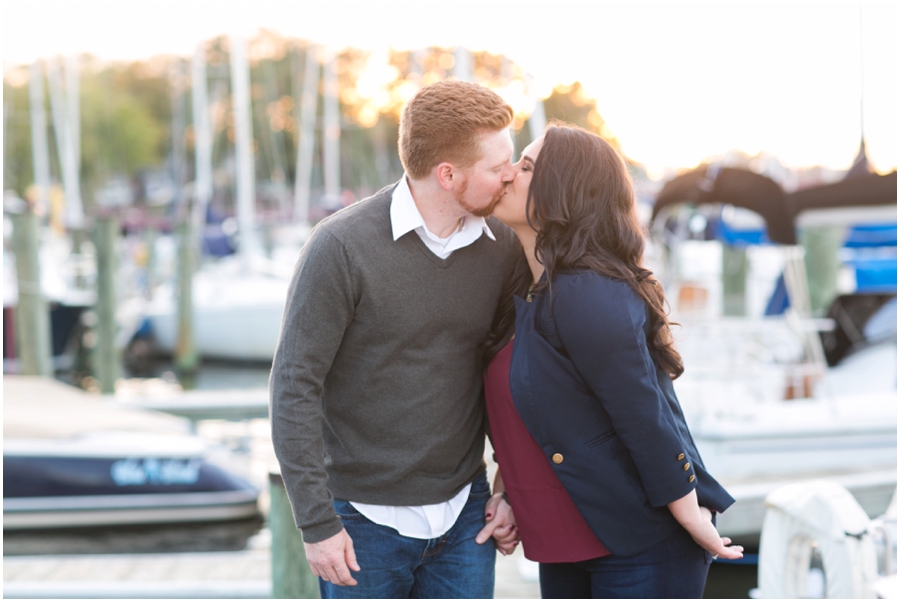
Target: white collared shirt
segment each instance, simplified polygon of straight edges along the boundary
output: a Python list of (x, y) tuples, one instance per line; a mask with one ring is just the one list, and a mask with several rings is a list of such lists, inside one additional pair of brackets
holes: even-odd
[[(374, 523), (390, 527), (407, 537), (422, 539), (434, 539), (442, 536), (455, 524), (469, 496), (471, 484), (467, 484), (456, 496), (445, 502), (421, 506), (387, 506), (350, 502), (359, 512)], [(484, 233), (492, 240), (496, 240), (484, 218), (466, 215), (455, 232), (446, 238), (440, 238), (428, 230), (411, 194), (405, 174), (400, 183), (393, 192), (390, 211), (392, 230), (394, 242), (413, 229), (432, 253), (444, 260), (452, 253), (473, 243)]]
[(469, 215), (464, 217), (456, 231), (448, 237), (440, 238), (428, 229), (416, 205), (411, 193), (406, 176), (404, 176), (392, 195), (390, 211), (393, 238), (395, 241), (408, 232), (414, 230), (427, 247), (436, 255), (442, 259), (446, 259), (454, 251), (465, 247), (473, 243), (484, 233), (492, 240), (497, 240), (483, 218)]

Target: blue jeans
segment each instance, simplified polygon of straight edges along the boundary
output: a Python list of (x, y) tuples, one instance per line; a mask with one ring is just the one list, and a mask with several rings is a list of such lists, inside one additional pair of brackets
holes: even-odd
[(484, 526), (484, 508), (491, 494), (486, 475), (482, 474), (472, 484), (469, 497), (454, 526), (442, 537), (431, 539), (419, 539), (402, 536), (394, 529), (374, 523), (362, 515), (348, 501), (334, 500), (334, 507), (352, 541), (361, 571), (350, 574), (359, 582), (356, 586), (338, 586), (320, 579), (319, 584), (322, 598), (493, 598), (495, 571), (495, 549), (492, 539), (481, 545), (475, 543), (475, 537)]
[(684, 599), (702, 598), (711, 556), (697, 544), (684, 529), (678, 528), (675, 533), (660, 543), (641, 553), (631, 556), (606, 556), (576, 563), (541, 563), (539, 568), (542, 599), (570, 598), (672, 598)]

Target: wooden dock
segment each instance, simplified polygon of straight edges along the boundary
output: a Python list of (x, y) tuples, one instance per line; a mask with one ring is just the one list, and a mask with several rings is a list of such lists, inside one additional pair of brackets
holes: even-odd
[[(3, 560), (3, 598), (80, 598), (84, 599), (139, 598), (269, 598), (271, 591), (271, 562), (268, 546), (236, 552), (212, 552), (202, 553), (5, 556)], [(495, 598), (540, 598), (539, 584), (531, 576), (530, 568), (520, 549), (508, 557), (497, 555), (497, 571)], [(518, 566), (524, 562), (528, 578), (522, 576)]]
[(238, 420), (256, 418), (267, 418), (269, 414), (269, 394), (267, 388), (255, 388), (251, 389), (207, 390), (181, 391), (155, 395), (137, 395), (133, 396), (117, 395), (116, 400), (122, 407), (131, 407), (162, 412), (187, 418), (193, 421), (208, 419)]
[(74, 437), (89, 431), (109, 430), (166, 433), (186, 433), (191, 431), (190, 422), (182, 418), (158, 411), (150, 411), (137, 405), (129, 407), (116, 401), (110, 396), (91, 394), (47, 377), (3, 375), (3, 439), (18, 438), (59, 438)]
[[(133, 430), (166, 433), (191, 431), (192, 425), (203, 433), (212, 430), (222, 437), (235, 435), (235, 429), (252, 442), (252, 473), (265, 475), (259, 466), (275, 461), (266, 427), (264, 436), (252, 429), (261, 421), (231, 422), (249, 418), (268, 416), (268, 392), (262, 388), (227, 391), (176, 391), (160, 386), (156, 392), (147, 386), (128, 395), (106, 396), (87, 393), (48, 378), (5, 375), (3, 384), (4, 402), (4, 437), (9, 438), (66, 438), (97, 429)], [(5, 598), (76, 598), (89, 599), (134, 598), (269, 598), (272, 587), (270, 535), (266, 528), (248, 541), (246, 550), (236, 551), (161, 553), (3, 555), (3, 594)], [(496, 598), (540, 598), (534, 568), (518, 550), (512, 557), (497, 556)], [(524, 566), (528, 580), (520, 574), (519, 564)]]

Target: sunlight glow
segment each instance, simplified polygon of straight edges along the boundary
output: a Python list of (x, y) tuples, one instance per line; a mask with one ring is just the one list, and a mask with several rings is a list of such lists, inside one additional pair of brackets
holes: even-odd
[[(437, 12), (434, 4), (396, 0), (378, 3), (257, 1), (209, 3), (197, 1), (7, 0), (4, 4), (3, 35), (4, 74), (15, 85), (10, 67), (57, 53), (89, 52), (103, 59), (135, 60), (169, 52), (189, 56), (198, 42), (231, 32), (251, 37), (260, 27), (337, 49), (349, 47), (372, 51), (355, 93), (365, 102), (354, 118), (361, 126), (373, 125), (379, 113), (401, 104), (422, 84), (431, 83), (454, 66), (452, 50), (458, 44), (510, 57), (519, 71), (510, 83), (486, 82), (511, 103), (521, 124), (534, 106), (521, 81), (528, 74), (538, 98), (548, 96), (556, 84), (580, 81), (588, 94), (596, 98), (599, 115), (628, 155), (658, 176), (666, 169), (693, 166), (707, 157), (736, 149), (752, 155), (763, 152), (790, 166), (822, 165), (838, 169), (850, 167), (860, 140), (860, 87), (864, 85), (863, 121), (870, 159), (879, 173), (897, 168), (897, 3), (721, 2), (717, 3), (575, 2), (567, 0), (545, 3), (458, 0), (452, 10)], [(387, 61), (389, 49), (415, 51), (431, 47), (446, 48), (425, 63), (417, 80), (390, 86), (399, 71)], [(253, 53), (276, 52), (271, 48), (254, 48)]]

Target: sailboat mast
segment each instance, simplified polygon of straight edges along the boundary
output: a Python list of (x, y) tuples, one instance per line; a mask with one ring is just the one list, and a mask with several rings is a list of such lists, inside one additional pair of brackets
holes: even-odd
[(75, 165), (80, 169), (81, 150), (80, 145), (80, 83), (79, 79), (80, 67), (78, 55), (70, 55), (65, 60), (65, 82), (67, 113), (67, 117), (72, 139), (76, 142), (73, 146)]
[[(271, 125), (261, 129), (261, 133), (265, 134), (272, 157), (272, 163), (270, 167), (270, 177), (277, 196), (280, 211), (286, 215), (289, 194), (285, 180), (286, 171), (283, 143), (283, 128), (277, 129)], [(280, 102), (274, 57), (260, 61), (260, 68), (262, 77), (265, 102), (268, 107), (270, 102)]]
[(50, 173), (49, 168), (49, 155), (47, 139), (47, 130), (44, 97), (44, 86), (41, 62), (37, 61), (30, 66), (29, 73), (29, 86), (31, 133), (34, 173), (36, 188), (36, 202), (39, 207), (48, 208), (49, 200)]
[[(68, 229), (81, 230), (84, 224), (84, 217), (80, 189), (77, 156), (75, 149), (81, 142), (75, 138), (76, 130), (70, 119), (71, 114), (65, 99), (66, 93), (63, 89), (60, 62), (59, 57), (49, 59), (47, 66), (51, 103), (51, 109), (62, 171), (65, 197), (65, 223)], [(70, 75), (69, 78), (78, 77)]]
[(316, 112), (320, 64), (317, 57), (317, 49), (311, 44), (307, 44), (305, 51), (305, 62), (304, 77), (297, 119), (299, 123), (298, 132), (297, 160), (295, 174), (294, 197), (294, 222), (303, 225), (307, 225), (310, 202), (310, 195), (315, 137)]
[(213, 190), (212, 175), (212, 142), (210, 118), (208, 105), (207, 90), (206, 55), (205, 45), (201, 43), (197, 47), (193, 56), (191, 66), (192, 90), (192, 105), (194, 132), (195, 160), (195, 200), (192, 214), (193, 230), (198, 240), (202, 240), (204, 224), (208, 205), (211, 199)]
[(237, 218), (240, 235), (240, 243), (239, 252), (247, 264), (257, 247), (254, 226), (255, 205), (254, 200), (254, 174), (249, 83), (249, 67), (246, 55), (246, 42), (240, 37), (234, 36), (230, 37), (231, 60), (232, 93), (235, 122), (237, 210)]
[(472, 56), (468, 49), (464, 46), (459, 46), (455, 49), (454, 56), (453, 77), (459, 80), (468, 82), (472, 82)]
[(526, 78), (527, 93), (529, 98), (534, 102), (534, 107), (528, 120), (529, 126), (529, 132), (532, 141), (544, 134), (546, 127), (546, 118), (543, 100), (534, 92), (534, 77), (529, 74)]
[(183, 197), (184, 175), (184, 157), (185, 151), (184, 139), (185, 123), (183, 90), (184, 90), (184, 67), (181, 59), (177, 59), (171, 68), (170, 79), (170, 99), (172, 108), (171, 119), (171, 139), (172, 145), (171, 152), (170, 173), (175, 186), (174, 197), (174, 202), (179, 212), (183, 212), (185, 199)]
[(863, 8), (860, 3), (859, 12), (859, 22), (860, 56), (860, 131), (861, 145), (864, 144), (864, 79), (864, 47), (863, 24)]
[(330, 204), (336, 204), (340, 195), (340, 119), (338, 97), (338, 84), (335, 67), (336, 57), (333, 51), (329, 51), (323, 63), (323, 82), (324, 94), (323, 117), (324, 125), (323, 148), (323, 176), (326, 200)]

